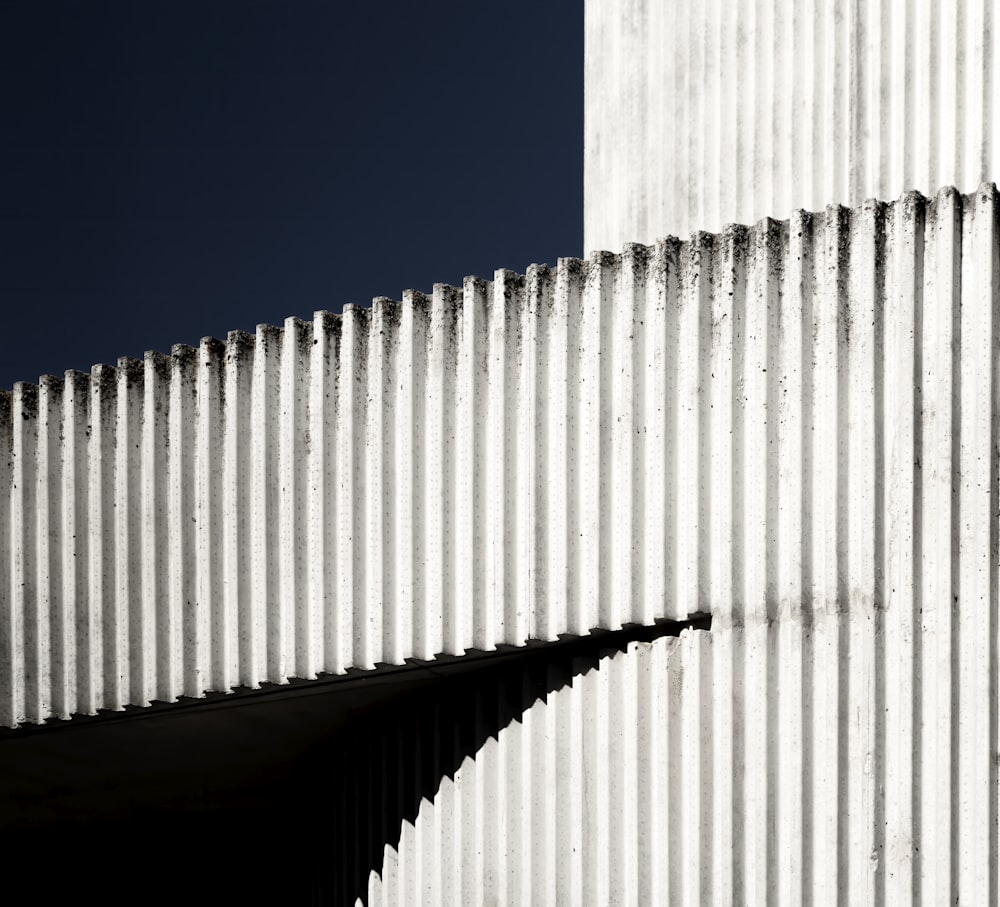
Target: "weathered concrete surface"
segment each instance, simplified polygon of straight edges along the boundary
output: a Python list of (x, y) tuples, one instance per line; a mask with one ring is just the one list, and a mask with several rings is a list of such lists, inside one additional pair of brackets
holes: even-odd
[(1000, 58), (1000, 25), (994, 0), (834, 0), (587, 0), (585, 7), (585, 254), (601, 248), (618, 252), (627, 241), (651, 242), (671, 234), (686, 238), (694, 230), (720, 231), (726, 223), (754, 224), (762, 217), (787, 218), (793, 209), (819, 210), (832, 202), (855, 207), (868, 198), (894, 198), (912, 188), (928, 195), (949, 184), (970, 193), (982, 182), (1000, 179), (1000, 97), (995, 69)]
[[(575, 667), (568, 678), (555, 666), (538, 700), (442, 779), (369, 876), (369, 904), (482, 904), (735, 904), (814, 905), (996, 904), (998, 880), (996, 730), (998, 676), (995, 601), (981, 628), (953, 613), (948, 597), (901, 602), (886, 581), (886, 597), (872, 606), (816, 615), (809, 623), (787, 617), (773, 624), (690, 631)], [(431, 738), (441, 742), (402, 759), (391, 741), (373, 761), (375, 774), (412, 773), (423, 760), (455, 765), (448, 728), (441, 726)], [(490, 691), (477, 708), (486, 717), (504, 709), (502, 697)]]
[(980, 663), (968, 653), (993, 645), (983, 623), (995, 606), (997, 481), (996, 300), (998, 281), (998, 199), (993, 186), (969, 197), (950, 191), (794, 218), (573, 261), (437, 291), (317, 318), (162, 356), (15, 388), (0, 421), (0, 623), (0, 723), (9, 725), (248, 686), (540, 640), (710, 612), (720, 628), (884, 607), (908, 640), (917, 614), (953, 601), (965, 666)]

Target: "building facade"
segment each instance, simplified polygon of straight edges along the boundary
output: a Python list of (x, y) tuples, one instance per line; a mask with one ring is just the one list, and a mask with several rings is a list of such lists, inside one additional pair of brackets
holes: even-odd
[[(731, 10), (697, 3), (593, 2), (586, 3), (586, 244), (615, 250), (418, 294), (188, 348), (14, 388), (0, 416), (0, 724), (8, 803), (44, 798), (60, 830), (100, 800), (116, 739), (185, 741), (159, 771), (187, 795), (179, 753), (217, 732), (215, 780), (200, 795), (220, 839), (255, 821), (272, 836), (309, 826), (309, 845), (281, 847), (268, 877), (272, 899), (306, 903), (604, 904), (995, 903), (1000, 899), (1000, 384), (1000, 197), (993, 185), (995, 8), (990, 2), (798, 3), (750, 0)], [(29, 766), (56, 762), (69, 732), (94, 766), (59, 793)], [(139, 827), (160, 836), (164, 804), (152, 797)], [(23, 806), (20, 821), (46, 842), (52, 829)], [(189, 804), (163, 841), (191, 832)], [(135, 811), (123, 805), (106, 822), (131, 829)], [(24, 829), (1, 828), (15, 847)]]

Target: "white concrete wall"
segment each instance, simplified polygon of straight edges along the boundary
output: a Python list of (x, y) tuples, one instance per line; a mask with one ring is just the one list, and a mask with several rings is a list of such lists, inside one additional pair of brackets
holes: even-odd
[[(554, 676), (550, 692), (468, 756), (402, 826), (398, 844), (385, 847), (381, 871), (370, 873), (366, 904), (743, 905), (996, 904), (998, 881), (996, 731), (997, 704), (996, 617), (980, 630), (952, 610), (947, 595), (900, 601), (889, 586), (878, 605), (817, 612), (810, 620), (787, 618), (769, 626), (762, 622), (631, 645), (627, 652), (582, 665), (569, 685)], [(454, 733), (443, 725), (434, 731), (441, 748), (412, 754), (404, 772), (432, 759), (450, 765)], [(499, 705), (481, 701), (478, 711), (493, 716)], [(364, 833), (348, 821), (345, 835)]]
[(702, 350), (699, 390), (674, 412), (702, 427), (696, 439), (669, 449), (678, 470), (701, 469), (687, 484), (696, 503), (681, 520), (697, 569), (688, 576), (713, 613), (713, 629), (637, 645), (582, 672), (505, 726), (440, 783), (369, 878), (369, 903), (884, 904), (997, 904), (1000, 869), (998, 777), (1000, 528), (1000, 394), (998, 388), (1000, 245), (997, 194), (989, 187), (964, 200), (948, 190), (929, 202), (914, 193), (887, 207), (873, 203), (713, 237), (701, 234), (683, 251), (699, 264), (680, 279), (701, 305), (707, 347), (681, 342), (679, 349)]
[(585, 7), (585, 254), (599, 248), (620, 251), (625, 241), (651, 242), (671, 234), (686, 238), (695, 230), (719, 231), (727, 223), (754, 223), (763, 217), (787, 218), (794, 209), (819, 210), (832, 203), (856, 206), (868, 198), (895, 198), (910, 188), (930, 195), (948, 184), (970, 193), (982, 182), (1000, 179), (1000, 91), (995, 60), (1000, 59), (1000, 21), (995, 0), (612, 0), (587, 0)]
[(908, 684), (916, 668), (907, 650), (919, 621), (944, 621), (945, 647), (971, 673), (996, 646), (996, 615), (998, 198), (990, 185), (965, 199), (952, 192), (811, 215), (605, 255), (451, 288), (316, 318), (159, 356), (14, 388), (0, 422), (0, 635), (0, 723), (8, 725), (272, 681), (541, 639), (711, 611), (716, 628), (803, 621), (802, 615), (883, 611), (904, 648), (892, 650), (893, 682)]

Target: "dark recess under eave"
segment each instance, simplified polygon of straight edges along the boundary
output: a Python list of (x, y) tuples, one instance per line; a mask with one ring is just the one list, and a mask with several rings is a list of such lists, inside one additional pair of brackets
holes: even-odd
[[(422, 799), (433, 797), (441, 780), (537, 700), (632, 642), (679, 634), (684, 628), (710, 629), (710, 617), (697, 616), (686, 622), (666, 622), (515, 647), (308, 681), (13, 730), (0, 733), (0, 840), (7, 863), (26, 878), (42, 876), (48, 893), (78, 893), (97, 883), (104, 903), (214, 903), (219, 896), (257, 903), (269, 891), (282, 904), (348, 904), (364, 895), (369, 871), (380, 868), (384, 845), (397, 843), (402, 821), (414, 819)], [(351, 816), (355, 834), (345, 834), (345, 816)]]

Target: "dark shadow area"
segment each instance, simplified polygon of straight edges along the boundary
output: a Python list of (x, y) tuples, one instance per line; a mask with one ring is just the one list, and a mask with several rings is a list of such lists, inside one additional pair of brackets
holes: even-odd
[(678, 634), (685, 627), (709, 628), (708, 617), (520, 647), (272, 688), (264, 690), (0, 733), (0, 840), (9, 884), (38, 893), (33, 902), (54, 904), (84, 899), (103, 904), (200, 904), (349, 905), (365, 897), (370, 871), (381, 871), (384, 847), (398, 843), (403, 822), (415, 820), (422, 799), (432, 799), (443, 778), (452, 776), (464, 760), (532, 705), (631, 642)]

